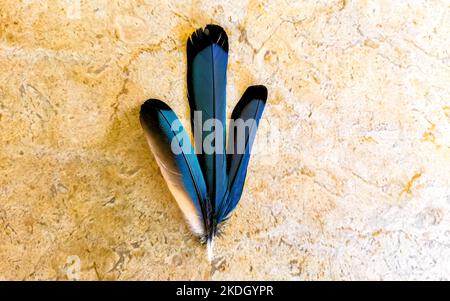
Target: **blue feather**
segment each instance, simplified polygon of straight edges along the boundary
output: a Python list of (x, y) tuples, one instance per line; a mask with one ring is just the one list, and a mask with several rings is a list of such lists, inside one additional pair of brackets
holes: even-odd
[(229, 178), (227, 199), (226, 199), (218, 217), (219, 221), (225, 220), (236, 207), (241, 197), (246, 177), (248, 165), (251, 153), (252, 146), (256, 135), (256, 131), (266, 103), (267, 97), (267, 89), (263, 86), (251, 86), (246, 91), (236, 106), (231, 117), (227, 155), (228, 166), (227, 170)]
[[(188, 94), (191, 110), (191, 117), (195, 140), (195, 146), (206, 183), (209, 197), (212, 203), (213, 210), (223, 202), (227, 186), (226, 157), (226, 88), (228, 53), (228, 41), (226, 33), (220, 26), (209, 25), (202, 29), (197, 30), (188, 41), (187, 47), (188, 57)], [(213, 119), (217, 121), (210, 130), (202, 128), (200, 123), (194, 124), (195, 111), (202, 113), (203, 122)], [(212, 140), (215, 152), (206, 149)]]
[(147, 101), (141, 106), (140, 117), (141, 124), (145, 131), (147, 140), (150, 147), (155, 156), (157, 162), (166, 181), (180, 208), (191, 226), (193, 232), (200, 236), (204, 236), (206, 232), (209, 203), (207, 199), (207, 192), (205, 182), (195, 153), (192, 147), (188, 136), (176, 115), (169, 106), (159, 100), (153, 99)]
[[(208, 25), (193, 32), (187, 43), (187, 76), (188, 96), (191, 113), (191, 125), (194, 132), (196, 153), (187, 135), (177, 117), (170, 107), (158, 100), (148, 100), (142, 105), (140, 115), (141, 124), (145, 131), (148, 143), (153, 152), (163, 175), (171, 191), (195, 234), (201, 236), (208, 244), (208, 253), (211, 260), (213, 239), (216, 234), (220, 223), (227, 219), (236, 207), (243, 192), (251, 150), (259, 123), (267, 100), (267, 89), (263, 86), (253, 86), (248, 88), (231, 114), (230, 135), (226, 145), (226, 88), (228, 53), (228, 39), (224, 30), (218, 25)], [(200, 121), (204, 122), (213, 119), (212, 129), (206, 130)], [(215, 149), (211, 154), (206, 148), (211, 141)], [(201, 112), (203, 120), (196, 120), (196, 113)]]

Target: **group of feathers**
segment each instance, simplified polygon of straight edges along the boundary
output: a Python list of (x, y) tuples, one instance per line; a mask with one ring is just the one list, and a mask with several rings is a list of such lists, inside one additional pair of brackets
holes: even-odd
[[(212, 258), (213, 239), (219, 233), (221, 224), (227, 220), (241, 198), (255, 134), (267, 100), (267, 90), (265, 86), (249, 86), (232, 112), (231, 120), (253, 120), (252, 128), (244, 132), (245, 137), (239, 137), (236, 128), (230, 128), (236, 135), (230, 135), (228, 149), (216, 150), (210, 154), (200, 151), (203, 145), (195, 145), (196, 151), (192, 147), (189, 136), (182, 127), (175, 131), (172, 124), (179, 121), (176, 115), (168, 105), (158, 99), (149, 99), (141, 106), (140, 119), (146, 138), (170, 190), (190, 226), (192, 232), (208, 245), (208, 258)], [(198, 126), (202, 129), (200, 134), (201, 142), (216, 129), (207, 132), (198, 125), (194, 125), (194, 112), (201, 111), (203, 120), (209, 118), (222, 122), (223, 135), (217, 135), (216, 139), (223, 138), (217, 145), (226, 145), (226, 87), (229, 44), (227, 35), (221, 26), (208, 25), (195, 31), (187, 41), (187, 83), (192, 129)], [(244, 141), (245, 152), (237, 150), (237, 139)], [(181, 152), (173, 152), (172, 143), (178, 144)]]

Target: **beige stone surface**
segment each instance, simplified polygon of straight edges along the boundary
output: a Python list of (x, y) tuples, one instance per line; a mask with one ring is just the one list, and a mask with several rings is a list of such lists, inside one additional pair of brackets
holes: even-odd
[[(254, 1), (157, 1), (143, 0), (105, 1), (24, 0), (0, 1), (0, 279), (160, 279), (322, 279), (450, 279), (450, 3), (446, 1)], [(212, 22), (222, 25), (228, 32), (230, 43), (228, 113), (249, 84), (266, 84), (270, 93), (265, 119), (277, 129), (277, 152), (253, 156), (242, 201), (216, 245), (216, 257), (211, 265), (206, 259), (205, 250), (190, 233), (146, 145), (138, 119), (139, 106), (149, 97), (165, 100), (183, 118), (188, 118), (185, 76), (186, 69), (185, 42), (192, 30)]]

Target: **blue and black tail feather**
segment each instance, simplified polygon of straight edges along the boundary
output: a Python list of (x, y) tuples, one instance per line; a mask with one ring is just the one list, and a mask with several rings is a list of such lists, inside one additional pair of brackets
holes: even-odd
[(174, 112), (168, 105), (161, 101), (156, 99), (149, 99), (141, 106), (140, 117), (140, 121), (146, 135), (147, 141), (155, 157), (157, 163), (166, 182), (194, 233), (201, 237), (205, 236), (208, 226), (209, 216), (212, 210), (208, 201), (206, 185), (194, 151), (191, 145), (190, 140), (181, 123)]
[(227, 218), (237, 205), (241, 197), (245, 181), (253, 143), (255, 139), (257, 129), (264, 110), (267, 98), (267, 88), (261, 85), (249, 87), (245, 92), (233, 111), (231, 116), (227, 155), (228, 192), (227, 197), (224, 201), (221, 209), (217, 214), (221, 220)]
[[(236, 207), (242, 194), (252, 147), (258, 125), (264, 109), (267, 97), (267, 89), (263, 86), (252, 86), (248, 88), (231, 114), (230, 135), (226, 151), (226, 89), (228, 54), (228, 38), (222, 27), (215, 25), (208, 25), (195, 31), (187, 41), (187, 78), (188, 96), (191, 113), (191, 126), (194, 132), (194, 149), (187, 134), (173, 111), (165, 104), (158, 100), (148, 100), (141, 107), (140, 118), (150, 147), (169, 187), (195, 234), (201, 237), (203, 241), (208, 243), (208, 255), (211, 257), (213, 237), (218, 234), (220, 224), (225, 221)], [(202, 119), (196, 121), (210, 122), (209, 128), (205, 129), (206, 124), (201, 123), (195, 124), (195, 113), (202, 113)], [(244, 132), (232, 126), (240, 122), (244, 124)], [(212, 152), (204, 148), (209, 141), (214, 148)]]
[[(224, 199), (228, 182), (226, 170), (226, 88), (228, 56), (228, 38), (226, 33), (219, 25), (209, 25), (204, 28), (196, 30), (187, 41), (187, 73), (188, 95), (191, 112), (191, 123), (194, 133), (195, 146), (208, 190), (208, 195), (214, 211)], [(214, 215), (211, 229), (208, 233), (211, 239), (215, 233), (218, 221)], [(196, 112), (202, 112), (200, 123), (194, 125), (194, 117)], [(213, 146), (213, 149), (205, 149), (209, 146)]]

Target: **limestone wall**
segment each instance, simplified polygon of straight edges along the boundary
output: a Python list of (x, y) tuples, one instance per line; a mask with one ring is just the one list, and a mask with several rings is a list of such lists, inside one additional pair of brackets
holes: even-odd
[[(450, 123), (450, 14), (448, 1), (229, 1), (104, 1), (25, 0), (0, 1), (0, 279), (197, 279), (450, 279)], [(194, 29), (212, 22), (222, 25), (229, 35), (230, 47), (228, 114), (249, 84), (266, 84), (270, 93), (265, 118), (277, 132), (272, 141), (276, 151), (257, 152), (251, 160), (244, 195), (223, 236), (216, 243), (216, 256), (212, 265), (207, 262), (205, 250), (191, 235), (169, 191), (146, 144), (138, 119), (139, 106), (149, 97), (165, 100), (181, 118), (187, 119), (185, 42)], [(268, 136), (270, 129), (258, 133), (258, 141)]]

